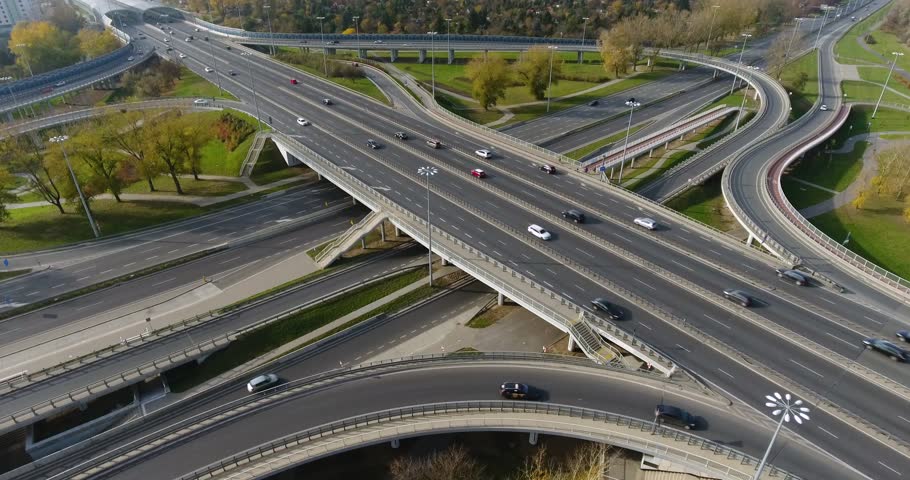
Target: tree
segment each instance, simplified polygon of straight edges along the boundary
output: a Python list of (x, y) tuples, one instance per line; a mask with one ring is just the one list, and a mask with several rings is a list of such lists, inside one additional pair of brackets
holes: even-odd
[(67, 172), (52, 165), (44, 155), (43, 146), (38, 145), (26, 136), (9, 137), (0, 142), (0, 160), (7, 165), (11, 172), (23, 174), (28, 178), (33, 191), (39, 194), (42, 199), (55, 206), (61, 214), (65, 213), (63, 202), (64, 195), (58, 185), (72, 182), (66, 177)]
[(184, 167), (190, 171), (193, 175), (195, 180), (199, 181), (200, 165), (202, 157), (202, 148), (210, 139), (210, 134), (199, 123), (195, 118), (184, 116), (181, 120), (182, 127), (181, 136), (181, 150), (183, 157)]
[(104, 127), (101, 123), (90, 122), (83, 125), (81, 129), (71, 138), (73, 156), (81, 160), (95, 178), (97, 184), (101, 185), (112, 194), (117, 202), (121, 202), (120, 195), (123, 185), (122, 179), (119, 174), (122, 166), (123, 154), (117, 151), (112, 151), (108, 145)]
[(17, 57), (16, 61), (19, 66), (26, 70), (30, 68), (32, 73), (37, 74), (76, 63), (79, 59), (80, 53), (78, 47), (78, 42), (73, 39), (73, 35), (60, 29), (45, 20), (37, 22), (20, 22), (15, 25), (10, 35), (9, 47)]
[(552, 77), (552, 83), (557, 83), (562, 70), (562, 59), (552, 49), (542, 46), (536, 46), (529, 49), (520, 63), (516, 65), (516, 71), (519, 77), (522, 78), (530, 93), (538, 100), (543, 100), (546, 96), (546, 91)]
[(78, 32), (84, 26), (84, 20), (74, 8), (62, 0), (54, 0), (52, 3), (50, 14), (47, 16), (47, 20), (62, 30), (72, 33)]
[(8, 218), (9, 214), (6, 208), (6, 204), (11, 202), (14, 200), (14, 196), (8, 191), (12, 188), (13, 182), (13, 177), (6, 168), (0, 166), (0, 222), (2, 222)]
[(106, 141), (126, 154), (135, 168), (146, 179), (150, 192), (156, 191), (153, 179), (163, 171), (162, 165), (151, 152), (152, 148), (150, 141), (146, 136), (148, 132), (143, 127), (149, 124), (149, 117), (144, 111), (128, 111), (123, 113), (111, 115), (107, 118), (111, 121), (104, 121), (105, 128), (104, 135)]
[(509, 66), (502, 56), (490, 54), (485, 57), (476, 55), (466, 66), (467, 77), (472, 81), (472, 95), (486, 110), (497, 104), (498, 100), (504, 98), (510, 77)]
[(88, 59), (98, 57), (116, 50), (121, 46), (120, 40), (108, 30), (97, 30), (89, 28), (83, 28), (78, 32), (77, 37), (79, 48), (83, 56)]
[(158, 116), (147, 125), (145, 135), (150, 140), (152, 148), (151, 153), (154, 160), (162, 163), (171, 177), (178, 195), (184, 195), (178, 176), (184, 172), (182, 129), (180, 122), (181, 112), (174, 112)]
[(851, 203), (854, 208), (858, 210), (862, 210), (865, 206), (869, 196), (867, 190), (863, 188), (858, 194), (852, 201)]
[[(787, 62), (787, 51), (789, 44), (789, 39), (787, 35), (778, 35), (776, 39), (771, 44), (766, 54), (767, 67), (769, 72), (774, 72), (774, 76), (780, 79), (783, 69)], [(806, 78), (798, 90), (802, 90), (808, 78), (806, 74)], [(800, 72), (804, 74), (805, 72)]]
[(600, 53), (604, 69), (617, 77), (628, 72), (628, 66), (632, 59), (632, 55), (629, 46), (623, 43), (623, 39), (613, 34), (613, 31), (607, 32), (606, 31), (601, 34), (600, 41)]
[(390, 465), (390, 475), (393, 480), (481, 480), (485, 478), (483, 468), (469, 453), (462, 445), (452, 445), (442, 452), (437, 451), (424, 458), (404, 456), (395, 458)]
[(559, 461), (555, 458), (548, 455), (547, 446), (541, 446), (530, 458), (526, 459), (525, 465), (520, 469), (514, 480), (599, 480), (603, 478), (604, 472), (617, 457), (606, 445), (594, 443), (590, 443), (576, 449), (565, 461)]

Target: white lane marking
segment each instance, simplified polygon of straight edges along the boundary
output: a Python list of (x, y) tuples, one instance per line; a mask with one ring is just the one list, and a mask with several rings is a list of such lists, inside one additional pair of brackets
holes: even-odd
[(218, 263), (218, 265), (222, 265), (222, 264), (234, 262), (235, 260), (234, 258), (230, 258), (228, 259)]
[(896, 470), (885, 464), (880, 461), (876, 462), (878, 463), (889, 470), (893, 472), (899, 476), (902, 476), (902, 474)]
[(639, 325), (649, 330), (653, 330), (653, 328), (649, 326), (648, 325), (641, 322), (638, 322)]
[(59, 288), (65, 285), (65, 283), (63, 283), (50, 287), (53, 289)]
[(858, 346), (850, 342), (832, 334), (828, 332), (823, 332), (827, 335), (845, 344), (846, 344), (852, 348), (859, 348)]
[(77, 307), (76, 310), (79, 311), (98, 305), (104, 302), (102, 301), (104, 300), (80, 307)]
[(488, 248), (488, 244), (487, 246), (484, 242), (478, 241), (478, 244), (484, 247), (484, 248)]
[(718, 256), (722, 255), (720, 254), (722, 253), (717, 252), (717, 251), (712, 249), (708, 249), (709, 251)]
[(157, 255), (153, 256), (152, 256), (145, 259), (146, 260), (150, 260), (154, 259), (158, 257)]
[(906, 418), (902, 416), (898, 415), (898, 419), (899, 418), (904, 421), (910, 423), (910, 420), (909, 420)]
[(820, 377), (820, 378), (824, 378), (825, 377), (821, 374), (792, 359), (789, 359), (790, 361), (791, 362), (814, 374)]
[(466, 232), (463, 234), (469, 238), (473, 239), (473, 236), (472, 236)]
[(564, 292), (562, 292), (562, 296), (563, 295), (571, 300), (575, 301), (574, 300), (574, 298), (566, 293)]
[(176, 280), (176, 277), (171, 277), (171, 278), (152, 284), (152, 288), (153, 287)]
[(103, 271), (98, 274), (100, 275), (104, 275), (102, 274), (108, 273), (112, 271), (113, 271), (113, 269), (110, 269)]
[(284, 245), (293, 241), (298, 240), (295, 238), (291, 238), (289, 239), (279, 243), (279, 245)]
[(704, 314), (705, 317), (715, 322), (728, 329), (732, 328), (728, 325), (706, 314)]
[(531, 260), (531, 257), (530, 257), (523, 253), (520, 253), (521, 256), (526, 260)]
[(580, 286), (576, 284), (574, 284), (573, 283), (574, 287), (583, 292), (586, 290)]
[(28, 296), (32, 296), (36, 295), (40, 293), (40, 291), (34, 291), (27, 294), (25, 295)]
[(498, 256), (502, 257), (503, 255), (499, 252), (495, 250), (492, 250), (493, 253)]
[(506, 243), (500, 240), (498, 240), (496, 241), (504, 246), (509, 246)]
[(692, 352), (688, 349), (684, 347), (679, 344), (676, 344), (676, 346), (685, 351), (690, 353)]
[(722, 369), (718, 368), (719, 369), (717, 370), (726, 375), (732, 379), (736, 378), (735, 377)]
[(559, 275), (556, 272), (549, 268), (546, 268), (547, 271), (554, 275)]
[(635, 278), (633, 277), (634, 280), (647, 287), (653, 290), (656, 290), (656, 288), (649, 284), (642, 281), (637, 278)]
[(128, 267), (135, 264), (137, 262), (131, 262), (122, 266), (125, 267), (123, 268)]
[(552, 289), (556, 288), (553, 285), (546, 281), (543, 281), (544, 285), (545, 284)]
[(674, 260), (671, 260), (671, 262), (676, 264), (681, 267), (692, 272), (694, 272), (694, 269), (693, 269)]
[(84, 276), (86, 277), (81, 277), (76, 280), (78, 282), (91, 278), (91, 276)]
[(575, 249), (584, 254), (592, 258), (595, 256), (577, 247), (575, 247)]
[(820, 299), (830, 304), (835, 305), (836, 305), (836, 303), (826, 298), (822, 297), (820, 297)]
[(757, 269), (749, 265), (744, 263), (743, 266), (751, 270), (755, 271)]
[(140, 253), (145, 253), (149, 252), (162, 248), (160, 245), (143, 251), (137, 252)]
[(836, 439), (840, 438), (838, 437), (829, 431), (825, 429), (822, 427), (818, 426), (819, 430), (820, 429), (829, 435)]
[(875, 323), (880, 324), (878, 325), (883, 325), (884, 323), (880, 321), (874, 319), (870, 317), (864, 315), (864, 318)]

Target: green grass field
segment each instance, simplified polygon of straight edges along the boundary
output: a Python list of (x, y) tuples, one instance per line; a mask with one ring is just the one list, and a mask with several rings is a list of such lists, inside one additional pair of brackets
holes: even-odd
[(871, 116), (873, 110), (873, 106), (858, 106), (852, 108), (846, 122), (833, 137), (835, 146), (840, 146), (845, 139), (851, 136), (870, 132), (905, 131), (910, 131), (910, 112), (884, 108), (879, 109), (874, 120)]
[(783, 190), (788, 200), (797, 209), (805, 208), (820, 203), (833, 197), (833, 193), (798, 182), (790, 178), (785, 177), (782, 181)]
[[(182, 189), (186, 195), (199, 196), (221, 196), (246, 190), (246, 186), (240, 182), (208, 180), (199, 180), (183, 177), (185, 178), (178, 178)], [(123, 190), (126, 193), (136, 193), (162, 195), (176, 195), (176, 188), (170, 176), (165, 175), (161, 175), (153, 179), (156, 188), (156, 192), (149, 192), (147, 182), (143, 181), (137, 182), (130, 185)]]
[[(866, 51), (857, 41), (857, 38), (864, 35), (871, 26), (879, 21), (886, 15), (889, 8), (884, 8), (868, 18), (861, 21), (852, 27), (835, 45), (835, 54), (839, 59), (841, 63), (850, 64), (857, 61), (878, 64), (882, 63), (880, 59)], [(872, 37), (878, 37), (874, 32)]]
[[(161, 94), (160, 98), (177, 97), (185, 97), (194, 98), (198, 97), (209, 98), (220, 98), (232, 100), (238, 99), (227, 91), (219, 92), (213, 72), (211, 79), (201, 77), (185, 67), (181, 67), (180, 79), (178, 79), (172, 89)], [(124, 89), (115, 89), (111, 94), (104, 99), (104, 103), (109, 104), (114, 104), (138, 100), (140, 99), (130, 96)]]
[(280, 180), (300, 175), (306, 171), (306, 167), (300, 166), (288, 167), (273, 141), (269, 140), (265, 144), (255, 165), (250, 177), (252, 181), (258, 185), (265, 185)]
[(813, 153), (808, 155), (795, 166), (789, 175), (796, 178), (813, 183), (832, 190), (843, 191), (855, 180), (862, 167), (862, 158), (869, 145), (867, 142), (856, 142), (851, 152), (840, 154)]
[[(879, 91), (884, 84), (888, 74), (888, 69), (881, 67), (857, 67), (860, 77), (864, 80), (878, 84)], [(907, 96), (902, 97), (899, 95), (896, 96), (903, 99), (902, 103), (910, 104), (910, 82), (906, 81), (899, 75), (893, 74), (888, 81), (888, 88)]]
[[(622, 131), (571, 151), (565, 154), (567, 156), (574, 159), (579, 160), (589, 154), (605, 146), (616, 142), (622, 139), (626, 136), (627, 131)], [(632, 126), (628, 133), (631, 135), (653, 123), (649, 121), (646, 121)]]
[[(793, 94), (790, 96), (792, 109), (790, 117), (794, 120), (800, 117), (808, 111), (816, 101), (818, 97), (818, 55), (816, 50), (788, 64), (783, 70), (781, 77), (781, 81), (784, 87)], [(797, 89), (795, 84), (798, 78), (802, 73), (806, 73), (807, 79), (802, 89)]]
[(903, 219), (901, 214), (905, 204), (895, 200), (874, 197), (869, 199), (864, 210), (858, 210), (848, 205), (810, 219), (813, 224), (835, 240), (842, 241), (850, 231), (850, 241), (847, 245), (848, 248), (880, 266), (890, 270), (904, 278), (910, 278), (910, 256), (906, 255), (908, 238), (910, 238), (910, 223)]
[[(896, 57), (891, 52), (900, 52), (904, 54), (903, 56), (897, 56), (897, 66), (905, 70), (910, 70), (910, 48), (902, 43), (895, 35), (878, 30), (874, 30), (871, 34), (875, 41), (875, 43), (868, 46), (879, 54), (886, 60), (875, 59), (874, 63), (883, 64), (888, 63)], [(870, 58), (876, 58), (872, 55), (869, 55)]]
[[(287, 62), (283, 62), (310, 74), (314, 75), (358, 92), (388, 105), (392, 104), (385, 95), (370, 79), (363, 77), (351, 79), (347, 79), (336, 77), (326, 77), (322, 68), (314, 68), (307, 65)], [(296, 51), (296, 48), (281, 47), (279, 50), (286, 51)], [(317, 51), (312, 55), (320, 55)], [(328, 61), (333, 61), (330, 56)], [(355, 57), (349, 60), (356, 60)]]
[[(738, 108), (743, 105), (743, 90), (738, 90), (732, 94), (724, 97), (710, 104), (699, 111), (699, 113), (721, 105), (729, 106)], [(758, 103), (753, 99), (752, 95), (746, 95), (745, 108), (751, 110), (758, 108)]]
[(691, 189), (670, 201), (665, 205), (696, 220), (723, 231), (729, 231), (734, 227), (736, 221), (726, 208), (724, 202), (721, 189), (721, 176), (718, 174), (709, 179), (705, 184)]
[(437, 92), (436, 99), (439, 104), (450, 111), (481, 125), (497, 120), (503, 116), (502, 112), (498, 110), (485, 110), (474, 103), (468, 102), (456, 97), (439, 92)]

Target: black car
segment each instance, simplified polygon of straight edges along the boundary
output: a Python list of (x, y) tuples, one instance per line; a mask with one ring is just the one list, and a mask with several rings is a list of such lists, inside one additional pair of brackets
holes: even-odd
[(556, 174), (556, 167), (548, 164), (546, 164), (539, 167), (541, 171), (543, 171), (547, 173), (548, 174)]
[(723, 290), (723, 294), (726, 299), (739, 303), (741, 306), (746, 307), (750, 306), (752, 304), (752, 300), (751, 295), (743, 291), (739, 290), (731, 289)]
[(804, 286), (808, 284), (808, 280), (806, 276), (802, 273), (798, 271), (790, 269), (776, 269), (777, 276), (782, 279), (792, 282), (799, 286)]
[(567, 219), (574, 221), (576, 223), (585, 223), (585, 215), (581, 212), (575, 209), (571, 209), (566, 211), (562, 212), (562, 216)]
[(228, 74), (231, 76), (236, 76), (236, 72), (232, 70), (228, 70)]
[(404, 132), (402, 132), (398, 131), (400, 132), (395, 132), (394, 136), (400, 140), (406, 140), (408, 137), (406, 133)]
[(367, 146), (368, 146), (372, 149), (378, 149), (382, 147), (379, 143), (372, 139), (368, 139), (367, 142)]
[(321, 101), (326, 105), (331, 105), (332, 103), (331, 99), (325, 98)]
[(599, 101), (597, 100), (593, 100), (587, 104), (590, 106), (595, 106), (599, 105)]
[(590, 302), (592, 306), (595, 310), (605, 313), (609, 318), (613, 320), (617, 320), (622, 317), (622, 313), (617, 307), (617, 306), (611, 303), (605, 298), (596, 298)]
[(228, 44), (225, 48), (227, 49), (225, 50), (230, 50), (233, 48), (229, 45)]
[(910, 341), (910, 331), (906, 330), (901, 330), (897, 332), (896, 331), (896, 336), (899, 340), (903, 342), (907, 342)]
[(862, 341), (866, 349), (874, 350), (885, 355), (889, 356), (892, 360), (897, 361), (910, 362), (910, 352), (907, 352), (891, 342), (882, 339), (868, 338)]
[(690, 414), (686, 411), (674, 406), (659, 404), (655, 408), (655, 420), (657, 423), (679, 427), (689, 430), (696, 428), (696, 424), (695, 417)]
[(527, 384), (520, 383), (506, 382), (500, 386), (500, 395), (504, 398), (512, 400), (530, 400), (537, 397)]

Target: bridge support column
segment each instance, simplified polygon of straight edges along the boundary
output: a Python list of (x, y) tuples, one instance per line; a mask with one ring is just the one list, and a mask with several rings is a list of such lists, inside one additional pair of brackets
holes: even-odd
[(497, 305), (499, 306), (503, 306), (504, 304), (505, 298), (503, 294), (501, 293), (497, 293)]
[(400, 447), (400, 440), (396, 438), (391, 441), (391, 447), (394, 449), (396, 449)]
[(584, 52), (582, 51), (578, 51), (577, 54), (577, 63), (582, 64), (584, 61)]
[(440, 266), (446, 266), (450, 265), (448, 261), (443, 257), (440, 257)]
[(713, 72), (712, 77), (712, 79), (716, 79), (718, 76), (718, 70), (715, 69)]
[(395, 226), (394, 228), (395, 236), (398, 237), (402, 237), (401, 232), (398, 226)]
[(358, 52), (359, 58), (366, 58), (367, 56), (367, 50), (365, 49), (360, 49)]
[(746, 243), (747, 246), (752, 246), (753, 241), (756, 240), (755, 236), (751, 233), (749, 233)]
[(451, 65), (452, 64), (454, 63), (455, 57), (455, 50), (453, 49), (449, 49), (448, 52), (448, 56), (447, 63)]
[(365, 251), (366, 247), (365, 238), (363, 237), (361, 237), (360, 240), (361, 245), (361, 249), (364, 249)]
[(684, 71), (685, 70), (687, 65), (686, 62), (682, 61), (681, 61), (679, 66), (679, 70), (682, 71)]
[(386, 237), (384, 225), (384, 220), (380, 222), (379, 227), (380, 234), (381, 238), (381, 242), (384, 243), (386, 242)]
[(418, 63), (424, 63), (426, 59), (427, 50), (426, 49), (422, 49), (418, 51)]
[(571, 352), (575, 350), (576, 348), (576, 343), (573, 336), (570, 333), (568, 340), (568, 351)]
[(653, 149), (650, 149), (649, 152), (649, 158), (652, 158), (653, 156)]
[(669, 142), (666, 142), (664, 146), (664, 149), (667, 150), (669, 145)]
[(352, 197), (352, 205), (355, 205), (355, 207), (358, 203), (356, 199), (357, 198)]
[(529, 439), (529, 444), (532, 445), (537, 445), (538, 441), (538, 432), (530, 432)]
[(647, 67), (651, 67), (652, 61), (651, 57), (649, 57), (645, 60), (647, 61), (646, 65)]
[(398, 51), (397, 49), (394, 49), (390, 50), (390, 62), (393, 63), (397, 61), (398, 57)]

